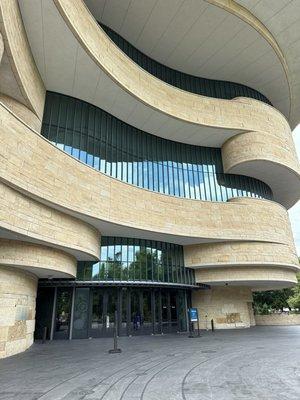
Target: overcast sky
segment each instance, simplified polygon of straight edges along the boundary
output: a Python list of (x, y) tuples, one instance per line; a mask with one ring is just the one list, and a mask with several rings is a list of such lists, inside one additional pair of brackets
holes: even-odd
[[(289, 212), (293, 231), (297, 249), (298, 256), (300, 257), (300, 201), (298, 201), (298, 202)], [(300, 123), (295, 129), (293, 132), (294, 138), (299, 159), (300, 159)]]

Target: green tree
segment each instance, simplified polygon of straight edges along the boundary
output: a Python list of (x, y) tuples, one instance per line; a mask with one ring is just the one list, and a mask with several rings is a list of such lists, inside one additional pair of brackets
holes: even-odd
[(114, 259), (110, 257), (107, 258), (105, 272), (106, 276), (104, 277), (108, 280), (112, 280), (113, 279), (117, 280), (121, 280), (122, 267), (121, 256), (121, 252), (117, 252), (114, 257)]
[(268, 291), (261, 292), (257, 292), (253, 294), (253, 301), (254, 309), (257, 313), (261, 314), (265, 312), (269, 309), (276, 310), (281, 310), (286, 307), (290, 307), (288, 300), (293, 293), (291, 288), (287, 288), (287, 289)]
[(288, 303), (291, 308), (296, 308), (300, 309), (300, 273), (298, 273), (297, 276), (298, 281), (297, 285), (293, 288), (291, 289), (292, 293), (290, 297), (288, 299)]
[(135, 261), (131, 262), (129, 266), (129, 274), (131, 279), (140, 280), (152, 280), (152, 267), (153, 269), (153, 276), (154, 280), (158, 280), (156, 275), (160, 273), (160, 268), (157, 251), (150, 251), (146, 249), (142, 249), (135, 253)]

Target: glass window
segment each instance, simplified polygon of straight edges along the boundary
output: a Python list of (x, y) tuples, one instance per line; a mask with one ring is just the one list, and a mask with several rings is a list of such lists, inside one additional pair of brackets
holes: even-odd
[(83, 101), (52, 92), (47, 92), (44, 116), (41, 134), (73, 157), (103, 173), (128, 183), (161, 193), (200, 200), (211, 201), (225, 201), (232, 196), (241, 196), (260, 197), (272, 199), (272, 192), (266, 184), (253, 178), (223, 173), (221, 150), (217, 148), (194, 146), (165, 139), (149, 134), (131, 126), (102, 110)]
[(83, 281), (101, 281), (110, 280), (125, 281), (129, 280), (136, 281), (151, 281), (177, 283), (188, 283), (189, 274), (194, 275), (194, 271), (184, 267), (183, 247), (179, 245), (162, 242), (130, 238), (110, 237), (101, 237), (102, 244), (100, 254), (100, 262), (95, 263), (91, 262), (78, 262), (77, 273), (77, 279)]

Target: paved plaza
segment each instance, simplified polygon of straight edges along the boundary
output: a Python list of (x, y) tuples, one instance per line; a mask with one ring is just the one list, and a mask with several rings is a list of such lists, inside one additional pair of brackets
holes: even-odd
[(176, 335), (128, 337), (120, 338), (119, 344), (123, 351), (119, 354), (108, 354), (108, 349), (112, 348), (112, 339), (98, 339), (49, 342), (45, 344), (35, 343), (27, 352), (0, 361), (0, 400), (62, 399), (67, 400), (139, 400), (203, 400), (227, 400), (231, 399), (246, 400), (254, 399), (265, 400), (300, 400), (300, 325), (291, 327), (257, 327), (245, 330), (204, 332), (200, 338), (189, 338), (185, 335)]

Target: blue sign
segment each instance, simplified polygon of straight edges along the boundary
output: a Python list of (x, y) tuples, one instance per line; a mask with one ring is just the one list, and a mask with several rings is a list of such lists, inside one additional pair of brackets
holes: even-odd
[(198, 312), (197, 308), (190, 308), (189, 310), (189, 314), (190, 322), (198, 322)]

